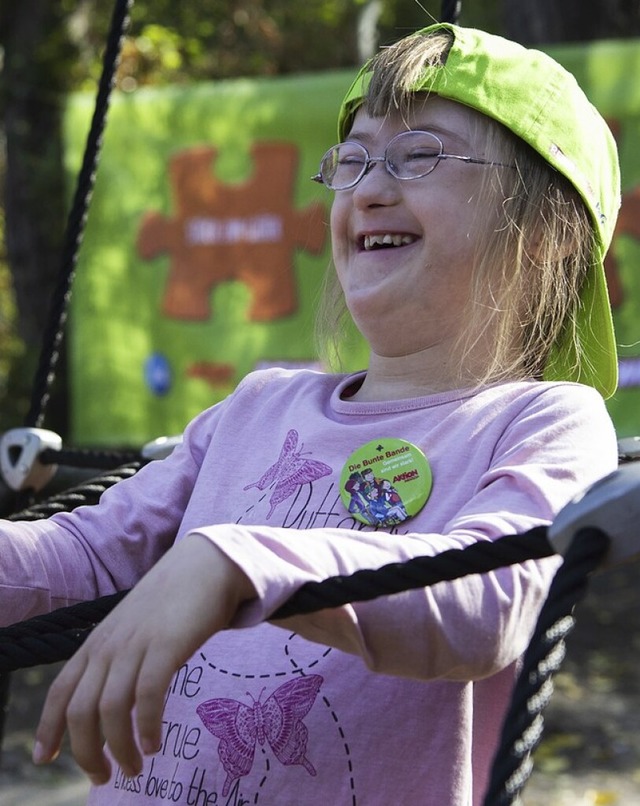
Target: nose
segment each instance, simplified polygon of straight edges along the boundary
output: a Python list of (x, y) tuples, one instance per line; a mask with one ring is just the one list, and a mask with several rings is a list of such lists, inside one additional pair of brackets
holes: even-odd
[(360, 182), (368, 174), (369, 174), (373, 167), (375, 163), (383, 163), (384, 166), (388, 173), (388, 170), (386, 164), (386, 157), (368, 157), (365, 164), (365, 168), (362, 176)]
[[(398, 182), (388, 170), (385, 157), (369, 157), (363, 176), (353, 190), (353, 201), (356, 206), (367, 207), (381, 205), (390, 205), (396, 202), (399, 194)], [(373, 170), (375, 163), (382, 163), (379, 170)]]

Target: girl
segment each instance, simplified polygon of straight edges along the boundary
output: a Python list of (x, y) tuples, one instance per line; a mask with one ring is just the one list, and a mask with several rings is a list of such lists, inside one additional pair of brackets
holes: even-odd
[[(66, 728), (76, 760), (94, 781), (90, 804), (424, 804), (431, 806), (480, 804), (515, 672), (558, 561), (550, 558), (368, 602), (269, 623), (269, 616), (305, 582), (460, 547), (545, 525), (574, 494), (616, 467), (616, 439), (602, 400), (616, 388), (616, 357), (602, 261), (612, 236), (619, 198), (618, 164), (611, 134), (569, 74), (545, 55), (481, 32), (438, 24), (396, 43), (363, 68), (346, 97), (338, 117), (341, 143), (325, 153), (317, 178), (334, 193), (331, 224), (336, 286), (328, 288), (326, 311), (333, 316), (337, 291), (371, 348), (368, 369), (353, 375), (271, 370), (250, 375), (226, 401), (194, 419), (175, 452), (107, 492), (100, 504), (37, 523), (3, 525), (0, 608), (6, 622), (135, 586), (64, 668), (51, 689), (37, 734), (34, 759), (44, 763), (55, 756)], [(368, 467), (396, 487), (410, 517), (401, 524), (372, 529), (350, 512), (345, 480)]]

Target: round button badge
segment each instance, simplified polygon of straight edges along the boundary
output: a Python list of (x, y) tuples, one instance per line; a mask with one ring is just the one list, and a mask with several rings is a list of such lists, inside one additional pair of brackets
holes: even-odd
[(401, 439), (389, 438), (370, 441), (352, 453), (343, 467), (340, 480), (340, 492), (342, 501), (350, 514), (358, 520), (370, 526), (387, 527), (399, 524), (418, 513), (423, 507), (431, 492), (433, 480), (430, 465), (421, 449), (409, 442)]

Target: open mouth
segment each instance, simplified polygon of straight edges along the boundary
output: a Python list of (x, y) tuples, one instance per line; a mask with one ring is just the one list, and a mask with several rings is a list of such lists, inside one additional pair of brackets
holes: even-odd
[(368, 234), (363, 236), (361, 240), (361, 248), (365, 251), (393, 248), (409, 245), (417, 240), (417, 236), (409, 234), (381, 233), (379, 234)]

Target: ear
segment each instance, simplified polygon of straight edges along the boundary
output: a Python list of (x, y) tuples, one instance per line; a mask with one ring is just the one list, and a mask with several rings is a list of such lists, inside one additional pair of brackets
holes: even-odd
[(563, 232), (564, 237), (560, 237), (553, 243), (548, 242), (552, 236), (548, 231), (545, 235), (545, 226), (542, 221), (534, 230), (531, 236), (525, 246), (525, 253), (533, 265), (543, 262), (551, 257), (554, 261), (559, 260), (563, 260), (575, 251), (577, 247), (576, 239), (573, 233), (567, 229)]

